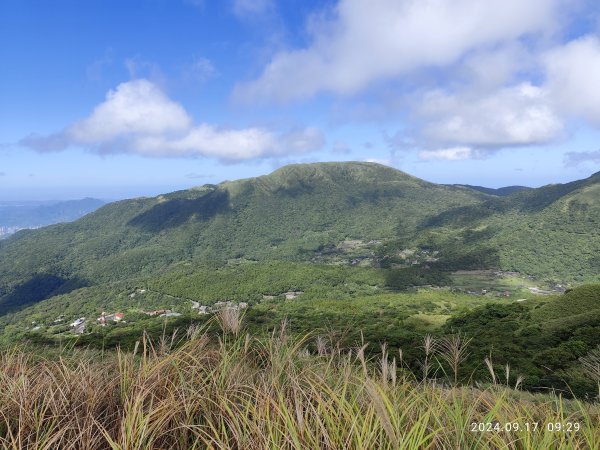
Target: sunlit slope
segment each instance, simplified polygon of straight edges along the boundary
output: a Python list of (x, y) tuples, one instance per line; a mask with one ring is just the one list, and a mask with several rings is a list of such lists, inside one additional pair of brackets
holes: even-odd
[(550, 185), (537, 189), (522, 191), (505, 197), (491, 199), (479, 204), (453, 209), (427, 221), (424, 227), (415, 234), (415, 240), (455, 254), (483, 251), (487, 253), (491, 264), (506, 270), (513, 270), (560, 282), (600, 281), (600, 198), (600, 173), (587, 179), (560, 185)]
[[(481, 202), (487, 195), (464, 188), (432, 184), (385, 166), (371, 163), (319, 163), (287, 166), (266, 176), (205, 186), (150, 198), (133, 199), (109, 204), (76, 222), (19, 234), (0, 245), (0, 289), (7, 295), (34, 276), (47, 275), (69, 281), (65, 288), (153, 273), (179, 261), (220, 261), (233, 258), (302, 260), (310, 258), (317, 249), (346, 239), (377, 240), (412, 234), (423, 221), (448, 209)], [(49, 289), (55, 287), (54, 278)]]

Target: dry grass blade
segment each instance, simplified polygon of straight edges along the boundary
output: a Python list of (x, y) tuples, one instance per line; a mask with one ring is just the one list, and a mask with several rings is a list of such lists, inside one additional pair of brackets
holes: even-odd
[(243, 315), (240, 309), (236, 307), (227, 307), (220, 310), (217, 314), (218, 320), (222, 330), (225, 333), (229, 333), (238, 336), (242, 328), (242, 323)]
[[(112, 353), (72, 350), (61, 358), (30, 358), (24, 350), (0, 351), (0, 449), (175, 449), (254, 449), (275, 448), (298, 449), (371, 449), (473, 448), (482, 449), (597, 448), (600, 441), (600, 405), (531, 394), (496, 385), (484, 390), (420, 382), (403, 367), (396, 367), (396, 358), (389, 359), (387, 346), (383, 347), (379, 361), (365, 357), (366, 343), (352, 352), (331, 341), (328, 353), (320, 356), (306, 352), (309, 336), (297, 338), (288, 335), (280, 329), (269, 338), (256, 339), (246, 334), (215, 338), (200, 330), (192, 330), (189, 341), (179, 342), (171, 334), (153, 342), (145, 337), (131, 354), (121, 351)], [(490, 433), (470, 431), (471, 423), (561, 423), (577, 422), (581, 428), (578, 433), (556, 435), (543, 427), (535, 432), (509, 431)], [(459, 337), (443, 346), (450, 366), (462, 360), (468, 342)]]

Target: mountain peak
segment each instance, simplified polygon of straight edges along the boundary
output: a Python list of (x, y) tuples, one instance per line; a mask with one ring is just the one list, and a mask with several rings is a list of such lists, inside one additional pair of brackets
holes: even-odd
[(300, 180), (305, 181), (346, 182), (350, 181), (359, 182), (378, 183), (376, 182), (408, 181), (414, 183), (425, 183), (424, 181), (399, 170), (382, 164), (372, 162), (350, 161), (345, 162), (323, 162), (299, 164), (292, 164), (284, 166), (274, 171), (265, 177), (274, 182), (281, 181)]

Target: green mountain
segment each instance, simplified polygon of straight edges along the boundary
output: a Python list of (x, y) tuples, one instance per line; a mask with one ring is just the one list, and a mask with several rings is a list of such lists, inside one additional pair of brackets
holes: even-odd
[(515, 185), (516, 186), (508, 186), (500, 188), (489, 188), (480, 186), (470, 185), (462, 185), (458, 184), (454, 186), (459, 186), (472, 189), (481, 192), (491, 195), (500, 196), (505, 196), (513, 194), (521, 191), (533, 189), (528, 187)]
[(600, 281), (600, 190), (600, 173), (596, 173), (589, 178), (565, 184), (548, 185), (537, 189), (521, 190), (507, 196), (490, 198), (478, 204), (452, 208), (428, 219), (411, 238), (420, 245), (429, 246), (439, 249), (446, 260), (459, 260), (465, 255), (486, 255), (479, 260), (489, 267), (497, 267), (563, 283), (572, 282)]
[[(600, 174), (576, 182), (500, 193), (484, 193), (478, 187), (435, 185), (382, 165), (367, 163), (322, 163), (286, 166), (266, 176), (197, 187), (152, 198), (141, 198), (111, 203), (74, 222), (21, 232), (0, 242), (0, 346), (20, 341), (40, 345), (76, 345), (100, 348), (133, 347), (143, 333), (158, 337), (195, 325), (214, 327), (213, 314), (224, 302), (245, 303), (245, 328), (254, 334), (269, 333), (285, 320), (291, 333), (338, 336), (346, 347), (367, 340), (372, 356), (385, 341), (393, 354), (402, 349), (405, 364), (418, 372), (424, 334), (431, 334), (439, 340), (457, 332), (473, 340), (462, 378), (486, 379), (488, 374), (482, 358), (491, 357), (498, 374), (510, 363), (512, 385), (523, 374), (525, 389), (557, 389), (580, 396), (595, 395), (598, 387), (578, 362), (600, 344), (600, 284), (578, 286), (560, 296), (537, 295), (544, 279), (575, 284), (599, 280)], [(125, 320), (103, 326), (96, 320), (103, 311), (124, 313)], [(156, 317), (148, 312), (169, 309), (174, 317)], [(69, 324), (84, 317), (85, 329), (78, 331)]]
[(572, 183), (520, 190), (508, 195), (489, 195), (475, 188), (433, 184), (388, 167), (370, 162), (305, 164), (286, 166), (266, 176), (197, 187), (152, 198), (141, 198), (111, 203), (77, 221), (19, 233), (11, 238), (0, 242), (0, 314), (81, 287), (166, 273), (180, 264), (219, 267), (232, 260), (257, 261), (304, 261), (327, 264), (356, 264), (393, 269), (404, 268), (387, 273), (387, 285), (397, 288), (418, 284), (445, 284), (444, 272), (456, 269), (498, 268), (516, 271), (558, 281), (598, 281), (600, 237), (597, 231), (600, 220), (600, 174)]
[(576, 287), (562, 295), (504, 305), (496, 304), (486, 305), (453, 317), (444, 326), (445, 331), (464, 333), (472, 337), (477, 344), (471, 348), (470, 369), (476, 379), (488, 371), (480, 362), (490, 356), (500, 373), (502, 365), (510, 364), (512, 372), (525, 375), (524, 388), (546, 391), (548, 386), (558, 389), (567, 395), (574, 393), (580, 397), (597, 394), (597, 383), (583, 373), (579, 360), (600, 344), (600, 283)]
[[(75, 222), (51, 226), (39, 230), (22, 232), (0, 244), (0, 306), (23, 302), (21, 291), (25, 291), (29, 302), (76, 287), (164, 271), (169, 265), (184, 261), (221, 263), (234, 257), (255, 260), (273, 259), (294, 260), (310, 260), (315, 254), (348, 240), (379, 241), (413, 233), (424, 220), (452, 208), (480, 203), (486, 196), (468, 189), (429, 183), (388, 167), (370, 163), (325, 163), (286, 166), (267, 176), (204, 186), (151, 198), (141, 198), (111, 203)], [(43, 285), (33, 297), (29, 291), (31, 285)]]

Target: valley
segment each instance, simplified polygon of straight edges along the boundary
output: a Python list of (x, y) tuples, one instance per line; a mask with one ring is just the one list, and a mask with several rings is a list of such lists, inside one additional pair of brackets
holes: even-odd
[(550, 0), (327, 0), (200, 0), (76, 1), (0, 0), (0, 149), (0, 450), (600, 450), (600, 27), (598, 2)]
[[(596, 386), (581, 370), (578, 360), (600, 344), (595, 311), (600, 311), (596, 249), (600, 250), (600, 239), (595, 230), (600, 211), (592, 192), (599, 181), (598, 176), (577, 182), (534, 189), (510, 189), (499, 194), (479, 188), (431, 184), (390, 168), (371, 163), (323, 163), (287, 166), (267, 176), (203, 186), (157, 197), (127, 200), (109, 204), (75, 222), (47, 227), (3, 241), (0, 245), (0, 341), (5, 345), (24, 340), (38, 346), (68, 346), (106, 348), (133, 348), (142, 334), (157, 336), (194, 325), (212, 327), (222, 310), (237, 310), (244, 318), (246, 330), (256, 336), (268, 335), (284, 321), (295, 335), (328, 336), (349, 347), (366, 340), (368, 352), (376, 356), (383, 341), (394, 351), (403, 351), (408, 366), (418, 369), (420, 341), (428, 334), (440, 338), (459, 332), (477, 339), (481, 349), (467, 359), (463, 376), (486, 376), (481, 362), (487, 353), (496, 355), (499, 364), (512, 364), (514, 377), (523, 376), (526, 389), (571, 389), (580, 396), (593, 395)], [(582, 325), (544, 329), (543, 310), (557, 304), (566, 323)], [(590, 285), (589, 314), (582, 317), (561, 299), (578, 297)], [(536, 354), (561, 354), (569, 347), (561, 362), (536, 359)], [(526, 338), (539, 328), (537, 339)]]

